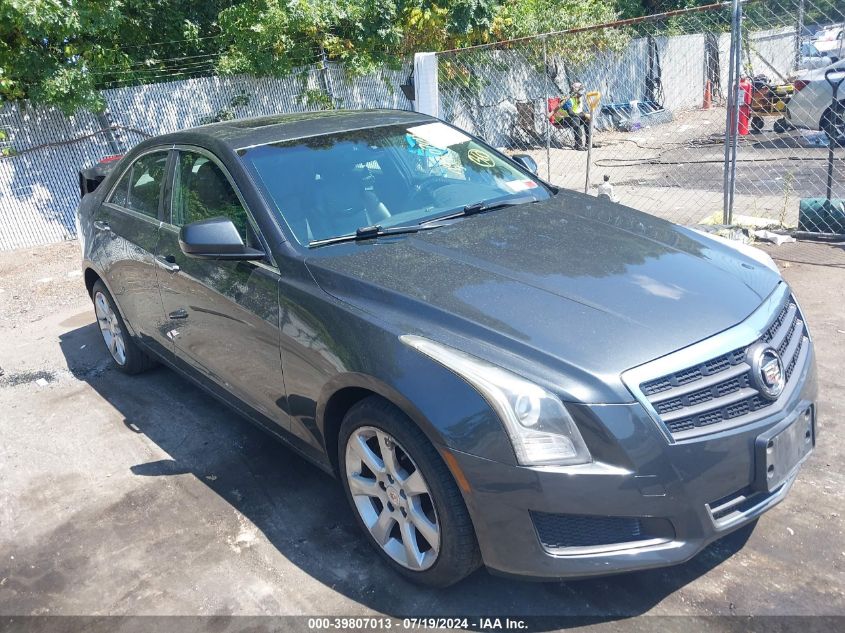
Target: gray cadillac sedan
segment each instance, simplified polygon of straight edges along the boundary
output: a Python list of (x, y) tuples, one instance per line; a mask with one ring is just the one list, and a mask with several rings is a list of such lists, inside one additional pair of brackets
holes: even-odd
[(482, 565), (498, 573), (535, 578), (584, 577), (681, 563), (730, 531), (754, 520), (785, 497), (816, 441), (816, 379), (813, 344), (797, 301), (769, 259), (612, 202), (558, 189), (535, 176), (529, 156), (507, 157), (467, 133), (430, 117), (410, 112), (375, 110), (308, 113), (220, 123), (145, 140), (130, 152), (83, 198), (79, 211), (84, 277), (106, 346), (117, 368), (133, 375), (159, 362), (171, 367), (338, 478), (361, 530), (387, 564), (415, 581), (440, 587), (456, 582)]

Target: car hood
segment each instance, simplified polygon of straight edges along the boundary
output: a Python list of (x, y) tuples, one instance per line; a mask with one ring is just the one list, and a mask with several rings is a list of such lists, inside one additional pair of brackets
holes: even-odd
[(746, 319), (780, 283), (780, 276), (765, 265), (703, 235), (608, 201), (564, 191), (547, 201), (499, 210), (458, 220), (451, 225), (414, 234), (366, 242), (341, 244), (313, 250), (306, 262), (316, 282), (329, 294), (394, 324), (399, 330), (447, 341), (500, 364), (562, 374), (572, 381), (561, 387), (564, 396), (587, 402), (628, 401), (632, 398), (619, 377), (623, 371), (713, 335)]
[(841, 72), (845, 71), (845, 65), (841, 65), (838, 61), (833, 64), (827, 65), (820, 67), (816, 67), (800, 72), (795, 73), (795, 78), (798, 78), (809, 81), (822, 81), (826, 83), (825, 74), (829, 69), (833, 68), (838, 71)]

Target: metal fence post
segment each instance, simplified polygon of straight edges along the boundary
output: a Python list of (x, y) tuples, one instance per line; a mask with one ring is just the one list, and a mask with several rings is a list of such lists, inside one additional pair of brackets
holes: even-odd
[[(414, 111), (441, 118), (439, 80), (439, 63), (438, 54), (433, 52), (419, 52), (414, 54), (413, 64), (414, 88)], [(443, 118), (447, 117), (444, 110)]]
[(801, 50), (802, 36), (804, 27), (805, 5), (805, 0), (798, 0), (797, 22), (796, 33), (795, 68), (799, 66), (801, 58)]
[(333, 109), (338, 107), (335, 100), (331, 76), (329, 70), (329, 65), (327, 52), (322, 47), (320, 48), (322, 72), (320, 74), (322, 86), (329, 100)]
[(723, 186), (723, 224), (731, 224), (732, 218), (735, 183), (737, 147), (738, 137), (739, 111), (738, 89), (741, 66), (741, 0), (732, 0), (731, 37), (728, 89), (728, 103), (726, 120)]
[(733, 139), (731, 143), (731, 180), (730, 197), (728, 201), (728, 220), (726, 224), (733, 223), (734, 201), (736, 194), (736, 162), (739, 149), (739, 110), (745, 102), (745, 94), (740, 95), (739, 84), (742, 73), (742, 3), (738, 0), (734, 0), (737, 6), (734, 18), (736, 30), (736, 54), (734, 58), (734, 78), (735, 82), (734, 91), (736, 102), (733, 113)]
[(548, 106), (548, 101), (550, 94), (548, 57), (547, 48), (547, 35), (542, 35), (543, 59), (544, 85), (545, 86), (543, 103), (541, 105), (541, 109), (545, 123), (545, 139), (546, 161), (547, 165), (546, 172), (546, 181), (551, 182), (550, 147), (551, 123), (549, 119)]

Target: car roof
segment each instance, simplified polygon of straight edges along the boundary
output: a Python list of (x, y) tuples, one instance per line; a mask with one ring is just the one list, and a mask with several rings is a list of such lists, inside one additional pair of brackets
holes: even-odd
[(437, 120), (427, 115), (411, 111), (388, 109), (372, 109), (368, 110), (336, 110), (282, 114), (220, 122), (187, 129), (149, 139), (144, 144), (183, 143), (206, 145), (226, 146), (231, 150), (266, 144), (382, 126), (409, 124)]

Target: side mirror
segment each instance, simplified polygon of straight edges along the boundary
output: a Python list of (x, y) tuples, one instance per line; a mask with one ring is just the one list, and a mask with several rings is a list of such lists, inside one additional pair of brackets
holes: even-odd
[(538, 171), (538, 166), (536, 162), (530, 155), (526, 154), (516, 154), (511, 156), (512, 160), (516, 162), (532, 173), (536, 175)]
[(209, 219), (197, 221), (183, 226), (180, 231), (179, 238), (180, 247), (184, 254), (192, 258), (227, 260), (256, 260), (264, 258), (264, 252), (246, 246), (232, 221), (224, 217), (216, 217)]

